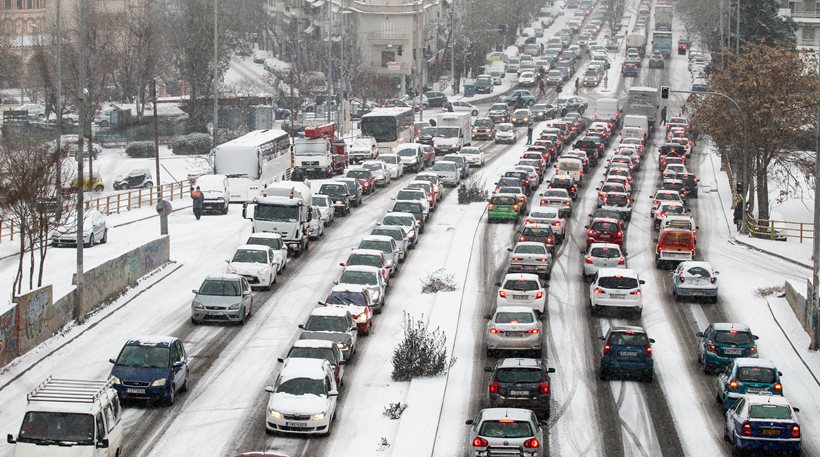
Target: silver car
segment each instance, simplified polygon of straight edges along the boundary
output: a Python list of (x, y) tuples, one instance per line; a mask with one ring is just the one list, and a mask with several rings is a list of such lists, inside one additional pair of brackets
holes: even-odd
[(560, 217), (566, 218), (571, 216), (572, 210), (572, 200), (567, 190), (562, 188), (549, 188), (544, 191), (540, 200), (540, 205), (552, 207), (558, 209)]
[(543, 207), (536, 207), (531, 210), (529, 215), (525, 218), (525, 224), (532, 223), (551, 225), (557, 240), (562, 241), (565, 235), (566, 219), (560, 216), (559, 210), (557, 208), (549, 206)]
[(541, 337), (542, 323), (536, 314), (535, 310), (530, 307), (520, 306), (498, 307), (494, 313), (487, 316), (489, 320), (486, 327), (486, 347), (487, 355), (491, 357), (499, 350), (526, 351), (535, 351), (536, 357), (540, 358), (542, 353)]
[(385, 235), (393, 238), (400, 250), (400, 262), (404, 262), (408, 251), (411, 246), (409, 237), (404, 227), (397, 225), (377, 225), (370, 234), (373, 235)]
[(381, 251), (388, 260), (397, 268), (400, 261), (400, 251), (395, 241), (392, 237), (383, 235), (369, 235), (364, 236), (357, 247), (359, 249), (373, 249)]
[(453, 162), (443, 161), (438, 161), (432, 166), (432, 171), (435, 172), (443, 184), (453, 187), (457, 186), (460, 179), (460, 173), (457, 164)]
[(252, 312), (253, 298), (250, 285), (244, 277), (236, 274), (213, 274), (207, 276), (199, 288), (192, 291), (195, 295), (191, 305), (191, 320), (194, 326), (206, 321), (213, 322), (227, 322), (242, 325)]
[(401, 226), (405, 231), (409, 239), (409, 244), (408, 248), (412, 249), (417, 245), (419, 233), (419, 225), (414, 215), (410, 213), (396, 212), (388, 212), (382, 220), (380, 224), (385, 226), (392, 225)]
[(544, 431), (534, 412), (528, 409), (510, 408), (488, 408), (480, 411), (475, 419), (466, 421), (466, 424), (471, 426), (468, 448), (470, 457), (505, 456), (536, 457), (543, 457), (544, 441)]
[(360, 265), (351, 265), (345, 267), (339, 279), (335, 284), (340, 285), (348, 285), (365, 286), (371, 302), (375, 308), (380, 308), (384, 307), (387, 284), (379, 267)]
[[(108, 226), (106, 218), (97, 209), (89, 209), (84, 213), (83, 222), (83, 241), (84, 247), (89, 248), (98, 243), (103, 244), (107, 243), (107, 238)], [(51, 242), (53, 247), (76, 245), (77, 237), (77, 223), (76, 218), (72, 217), (71, 219), (54, 230), (51, 235)]]
[(508, 248), (509, 254), (509, 262), (508, 271), (511, 273), (534, 273), (549, 280), (552, 268), (552, 257), (548, 249), (544, 243), (532, 241), (523, 241), (518, 243), (512, 248)]
[(375, 185), (378, 187), (384, 187), (391, 182), (392, 176), (385, 162), (378, 160), (367, 160), (362, 163), (362, 167), (370, 171), (374, 178)]
[(626, 258), (619, 245), (612, 243), (592, 243), (586, 251), (580, 250), (583, 256), (584, 278), (588, 281), (594, 276), (600, 268), (626, 268)]
[(312, 197), (312, 205), (314, 208), (318, 208), (318, 216), (325, 226), (329, 225), (334, 221), (335, 213), (333, 203), (328, 195), (314, 194)]

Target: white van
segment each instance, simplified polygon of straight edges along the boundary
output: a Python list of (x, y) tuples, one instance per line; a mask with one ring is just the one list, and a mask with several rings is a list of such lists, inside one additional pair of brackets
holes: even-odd
[(625, 115), (623, 121), (623, 128), (631, 127), (640, 128), (644, 132), (643, 136), (644, 140), (648, 138), (649, 128), (649, 122), (647, 117), (642, 115)]
[(113, 378), (106, 381), (59, 379), (49, 377), (27, 395), (27, 406), (20, 430), (16, 438), (10, 433), (6, 441), (14, 445), (14, 457), (70, 456), (75, 457), (114, 457), (122, 454), (121, 450), (123, 435), (120, 404), (117, 393), (113, 388)]
[(215, 212), (221, 214), (227, 214), (229, 209), (229, 204), (231, 200), (228, 178), (225, 175), (215, 174), (213, 175), (203, 175), (197, 178), (195, 186), (199, 187), (204, 197), (202, 212)]
[(597, 98), (594, 115), (596, 121), (607, 121), (615, 123), (616, 128), (619, 127), (622, 120), (622, 109), (619, 100), (615, 98)]
[(577, 158), (559, 158), (556, 163), (555, 167), (556, 171), (555, 175), (564, 174), (572, 176), (576, 182), (581, 183), (583, 182), (583, 162)]

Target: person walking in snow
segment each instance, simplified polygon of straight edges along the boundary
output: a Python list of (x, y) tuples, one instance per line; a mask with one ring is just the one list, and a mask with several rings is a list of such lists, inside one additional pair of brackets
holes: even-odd
[(741, 231), (743, 216), (743, 204), (741, 199), (739, 199), (736, 204), (734, 210), (733, 216), (733, 220), (739, 233), (740, 229)]
[(580, 81), (579, 78), (576, 78), (575, 83), (575, 94), (577, 94), (579, 90), (580, 85)]
[(191, 193), (191, 197), (193, 201), (193, 211), (196, 218), (198, 221), (200, 218), (202, 213), (202, 209), (204, 201), (204, 196), (198, 185)]
[(660, 116), (660, 125), (666, 125), (666, 123), (667, 107), (665, 106), (661, 109)]
[(527, 132), (527, 143), (525, 144), (529, 145), (532, 144), (533, 128), (533, 123), (530, 121), (528, 125)]

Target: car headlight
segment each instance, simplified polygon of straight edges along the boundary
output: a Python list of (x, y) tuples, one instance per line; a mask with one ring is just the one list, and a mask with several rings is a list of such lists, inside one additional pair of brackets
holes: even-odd
[(234, 310), (238, 310), (240, 308), (241, 304), (242, 303), (237, 303), (230, 305), (231, 306), (227, 309)]
[(261, 269), (258, 274), (263, 276), (266, 275), (270, 274), (270, 268), (266, 267), (266, 268)]
[(121, 384), (121, 380), (117, 377), (115, 376), (111, 376), (111, 380), (112, 384), (116, 385), (120, 385)]
[(373, 296), (374, 301), (379, 301), (380, 299), (380, 291), (374, 289)]
[(311, 420), (314, 421), (319, 421), (324, 419), (325, 418), (325, 414), (324, 413), (320, 413), (312, 416), (311, 415)]
[(228, 265), (227, 270), (228, 273), (236, 273), (236, 268), (231, 265)]
[(340, 205), (344, 204), (344, 202), (340, 200), (338, 200), (334, 203)]
[(162, 378), (154, 381), (151, 385), (153, 387), (161, 387), (165, 385), (167, 380), (165, 379), (167, 378)]
[(197, 301), (194, 301), (192, 304), (195, 309), (203, 309), (205, 308), (203, 304)]
[(282, 419), (282, 417), (283, 417), (281, 413), (273, 409), (269, 409), (268, 411), (268, 415), (272, 418), (277, 419)]
[(337, 342), (337, 346), (340, 350), (344, 350), (347, 349), (347, 344), (343, 342)]

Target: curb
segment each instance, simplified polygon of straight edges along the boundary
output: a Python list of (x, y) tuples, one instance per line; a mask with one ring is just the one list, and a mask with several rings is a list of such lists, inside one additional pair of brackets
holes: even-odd
[(758, 247), (746, 242), (742, 241), (736, 237), (731, 239), (736, 243), (758, 252), (764, 253), (796, 265), (808, 269), (812, 269), (813, 267), (802, 262), (792, 259), (780, 254)]

